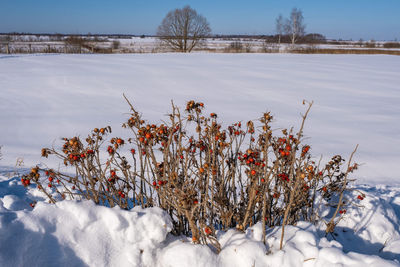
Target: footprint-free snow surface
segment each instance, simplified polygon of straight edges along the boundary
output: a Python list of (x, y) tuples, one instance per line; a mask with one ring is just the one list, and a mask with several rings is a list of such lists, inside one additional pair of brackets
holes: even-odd
[[(259, 54), (199, 54), (89, 55), (34, 55), (0, 56), (0, 142), (2, 157), (0, 171), (0, 266), (239, 266), (400, 266), (400, 185), (399, 181), (400, 165), (400, 58), (395, 56)], [(354, 160), (362, 165), (353, 176), (358, 178), (356, 188), (367, 196), (362, 201), (348, 210), (332, 235), (324, 236), (325, 226), (302, 222), (286, 228), (284, 249), (279, 251), (280, 227), (268, 229), (264, 246), (260, 224), (252, 226), (244, 234), (233, 229), (226, 232), (217, 232), (222, 249), (218, 255), (206, 246), (192, 244), (188, 238), (170, 235), (172, 226), (168, 215), (159, 208), (125, 210), (97, 206), (88, 201), (61, 201), (54, 205), (46, 203), (44, 197), (33, 185), (25, 189), (20, 183), (20, 174), (25, 170), (13, 167), (18, 157), (26, 168), (41, 163), (57, 169), (58, 163), (49, 158), (45, 160), (39, 157), (41, 147), (60, 146), (60, 137), (85, 136), (93, 127), (113, 126), (113, 136), (128, 137), (129, 133), (120, 127), (130, 109), (121, 96), (124, 92), (145, 118), (159, 123), (170, 110), (170, 100), (183, 107), (186, 101), (192, 99), (205, 102), (207, 113), (214, 111), (225, 124), (256, 119), (265, 111), (271, 111), (274, 116), (274, 128), (277, 132), (284, 127), (299, 127), (303, 99), (315, 101), (305, 128), (306, 140), (317, 160), (323, 155), (323, 161), (338, 153), (347, 158), (357, 143), (359, 147)], [(355, 199), (358, 191), (347, 192), (350, 199)], [(28, 204), (38, 201), (34, 209)]]
[(122, 96), (124, 92), (145, 118), (159, 123), (170, 110), (172, 100), (179, 106), (184, 107), (187, 100), (204, 101), (207, 113), (216, 112), (220, 120), (227, 124), (259, 118), (263, 112), (270, 111), (275, 116), (274, 124), (276, 130), (293, 126), (298, 129), (300, 122), (300, 113), (304, 112), (303, 99), (315, 101), (305, 128), (306, 142), (312, 145), (312, 152), (318, 160), (321, 154), (326, 159), (338, 154), (348, 157), (358, 142), (359, 148), (354, 160), (363, 165), (355, 174), (361, 182), (371, 182), (397, 183), (400, 171), (400, 57), (383, 55), (306, 55), (284, 54), (219, 54), (200, 53), (196, 54), (140, 54), (118, 55), (34, 55), (0, 56), (0, 143), (3, 154), (1, 165), (14, 166), (18, 157), (23, 158), (26, 166), (34, 165), (41, 161), (40, 148), (59, 144), (60, 137), (85, 136), (92, 128), (112, 125), (115, 136), (125, 137), (130, 133), (120, 126), (127, 118), (128, 106)]

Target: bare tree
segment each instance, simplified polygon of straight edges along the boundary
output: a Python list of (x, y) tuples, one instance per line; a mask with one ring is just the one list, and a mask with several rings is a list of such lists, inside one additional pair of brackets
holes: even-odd
[(201, 15), (197, 14), (197, 12), (189, 6), (185, 6), (184, 8), (171, 11), (166, 15), (158, 29), (157, 34), (165, 44), (177, 51), (186, 52), (191, 52), (193, 48), (202, 43), (211, 33), (211, 29), (205, 17)]
[(290, 15), (290, 18), (286, 20), (286, 22), (284, 26), (285, 30), (285, 31), (290, 37), (292, 45), (294, 45), (299, 38), (305, 34), (305, 25), (303, 21), (303, 17), (301, 9), (293, 8)]
[(278, 42), (280, 45), (281, 39), (281, 37), (284, 32), (284, 20), (281, 14), (280, 14), (276, 20), (276, 31), (278, 35)]
[(82, 48), (85, 44), (86, 40), (82, 37), (80, 36), (76, 36), (72, 35), (70, 36), (64, 40), (66, 47), (69, 46), (67, 47), (73, 48), (73, 51), (78, 53), (82, 53)]

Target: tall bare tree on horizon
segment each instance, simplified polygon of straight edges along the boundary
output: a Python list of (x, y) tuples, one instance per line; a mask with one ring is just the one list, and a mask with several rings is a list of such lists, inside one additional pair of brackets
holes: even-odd
[(290, 15), (289, 19), (287, 19), (284, 27), (285, 29), (286, 35), (287, 33), (290, 37), (292, 45), (294, 45), (299, 38), (299, 37), (304, 36), (305, 32), (305, 25), (303, 21), (304, 19), (301, 9), (293, 8)]
[(276, 20), (276, 32), (278, 35), (278, 42), (280, 45), (281, 41), (281, 37), (284, 32), (284, 20), (282, 15), (280, 14)]
[(211, 29), (205, 17), (199, 14), (189, 6), (185, 6), (184, 8), (170, 11), (163, 20), (158, 28), (157, 33), (162, 42), (176, 51), (185, 52), (191, 52), (193, 48), (201, 44), (211, 33)]

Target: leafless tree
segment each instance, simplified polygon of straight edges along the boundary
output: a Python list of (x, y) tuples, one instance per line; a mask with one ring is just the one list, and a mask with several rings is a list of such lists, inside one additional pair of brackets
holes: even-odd
[(193, 48), (202, 43), (211, 33), (211, 29), (205, 17), (199, 14), (189, 6), (185, 6), (184, 8), (170, 11), (163, 20), (158, 28), (157, 34), (165, 44), (177, 51), (186, 52), (191, 52)]
[(278, 35), (278, 42), (280, 45), (281, 39), (281, 37), (284, 32), (284, 20), (281, 14), (280, 14), (276, 20), (276, 31)]
[(303, 17), (301, 9), (293, 8), (290, 15), (290, 18), (286, 20), (285, 26), (284, 26), (286, 34), (288, 34), (290, 37), (292, 45), (294, 45), (299, 38), (305, 34), (305, 25), (303, 21)]
[(82, 53), (82, 47), (85, 45), (86, 39), (80, 36), (76, 36), (72, 35), (70, 36), (64, 40), (66, 47), (69, 47), (73, 49), (72, 51), (79, 53)]

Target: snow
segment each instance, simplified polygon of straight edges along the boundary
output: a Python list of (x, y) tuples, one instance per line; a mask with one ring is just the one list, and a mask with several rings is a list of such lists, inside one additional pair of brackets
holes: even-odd
[[(34, 55), (0, 56), (0, 141), (2, 156), (0, 171), (0, 266), (268, 266), (400, 266), (400, 186), (398, 182), (400, 151), (400, 105), (399, 77), (400, 62), (398, 57), (379, 55), (305, 55), (283, 54), (172, 54), (102, 55)], [(41, 147), (60, 146), (60, 137), (85, 136), (93, 127), (113, 126), (113, 136), (128, 136), (128, 132), (120, 127), (129, 109), (122, 96), (124, 92), (145, 118), (159, 122), (170, 109), (170, 100), (182, 107), (188, 99), (204, 101), (208, 112), (215, 112), (225, 124), (257, 118), (264, 110), (273, 111), (276, 134), (283, 127), (299, 127), (302, 99), (314, 100), (314, 104), (305, 128), (306, 140), (317, 160), (322, 154), (325, 160), (336, 154), (341, 154), (347, 158), (357, 142), (360, 146), (354, 159), (362, 164), (355, 174), (358, 179), (354, 190), (345, 195), (350, 201), (361, 193), (365, 194), (364, 200), (354, 202), (336, 228), (335, 235), (325, 235), (325, 225), (302, 222), (285, 228), (284, 249), (279, 251), (281, 227), (268, 229), (264, 246), (261, 225), (257, 224), (249, 228), (243, 233), (234, 229), (216, 232), (222, 251), (217, 255), (209, 246), (192, 244), (188, 237), (171, 235), (172, 224), (168, 215), (159, 208), (124, 210), (97, 206), (90, 202), (69, 200), (48, 204), (41, 192), (32, 185), (24, 189), (19, 182), (21, 174), (28, 170), (15, 165), (17, 159), (23, 159), (23, 166), (28, 168), (39, 163), (57, 168), (57, 162), (40, 158)], [(326, 207), (321, 207), (321, 214), (329, 213)]]
[[(356, 188), (367, 195), (360, 205), (354, 205), (347, 213), (337, 227), (335, 241), (330, 235), (325, 236), (324, 225), (314, 225), (301, 221), (295, 226), (285, 227), (284, 250), (279, 250), (281, 227), (267, 229), (266, 246), (262, 239), (262, 227), (260, 223), (248, 228), (244, 234), (234, 229), (217, 232), (217, 237), (221, 245), (222, 251), (217, 255), (207, 245), (193, 245), (188, 237), (171, 235), (172, 224), (168, 215), (159, 208), (142, 209), (138, 206), (129, 211), (98, 206), (89, 201), (66, 200), (53, 204), (43, 203), (43, 197), (34, 186), (22, 187), (18, 182), (18, 176), (12, 177), (0, 176), (0, 266), (157, 266), (161, 267), (174, 266), (227, 266), (231, 267), (254, 266), (363, 266), (400, 266), (400, 236), (399, 227), (400, 187), (360, 185)], [(354, 191), (346, 195), (351, 199), (360, 192)], [(34, 201), (38, 201), (33, 210), (28, 204)]]
[[(28, 197), (21, 194), (13, 195), (15, 186), (10, 186), (8, 191), (9, 195), (2, 196), (0, 203), (0, 266), (82, 266), (86, 264), (90, 266), (155, 266), (154, 258), (156, 250), (165, 239), (167, 234), (172, 228), (172, 224), (167, 214), (158, 208), (151, 208), (143, 209), (136, 207), (129, 212), (116, 207), (111, 209), (103, 206), (96, 206), (93, 202), (87, 201), (78, 202), (74, 201), (62, 201), (54, 205), (39, 201), (33, 210), (26, 201)], [(3, 189), (8, 181), (3, 181), (1, 187)], [(9, 183), (13, 183), (12, 178)]]
[(22, 158), (28, 167), (41, 162), (50, 165), (55, 163), (40, 158), (40, 148), (60, 145), (59, 137), (84, 136), (93, 128), (109, 125), (113, 127), (113, 136), (128, 136), (128, 132), (120, 127), (129, 109), (122, 96), (124, 92), (146, 119), (160, 122), (170, 109), (170, 99), (183, 108), (187, 100), (193, 99), (205, 102), (207, 112), (216, 112), (226, 124), (242, 120), (257, 119), (263, 111), (271, 111), (274, 116), (276, 132), (283, 127), (299, 127), (300, 115), (305, 110), (301, 104), (303, 99), (315, 101), (305, 128), (306, 142), (312, 145), (312, 152), (317, 161), (322, 154), (325, 160), (339, 153), (347, 158), (358, 142), (359, 148), (354, 159), (362, 165), (355, 174), (361, 183), (398, 183), (400, 152), (400, 105), (399, 75), (400, 61), (397, 56), (377, 55), (306, 55), (284, 54), (173, 54), (89, 55), (36, 55), (0, 56), (0, 120), (3, 126), (0, 134), (3, 156), (2, 165), (14, 166), (17, 158)]

